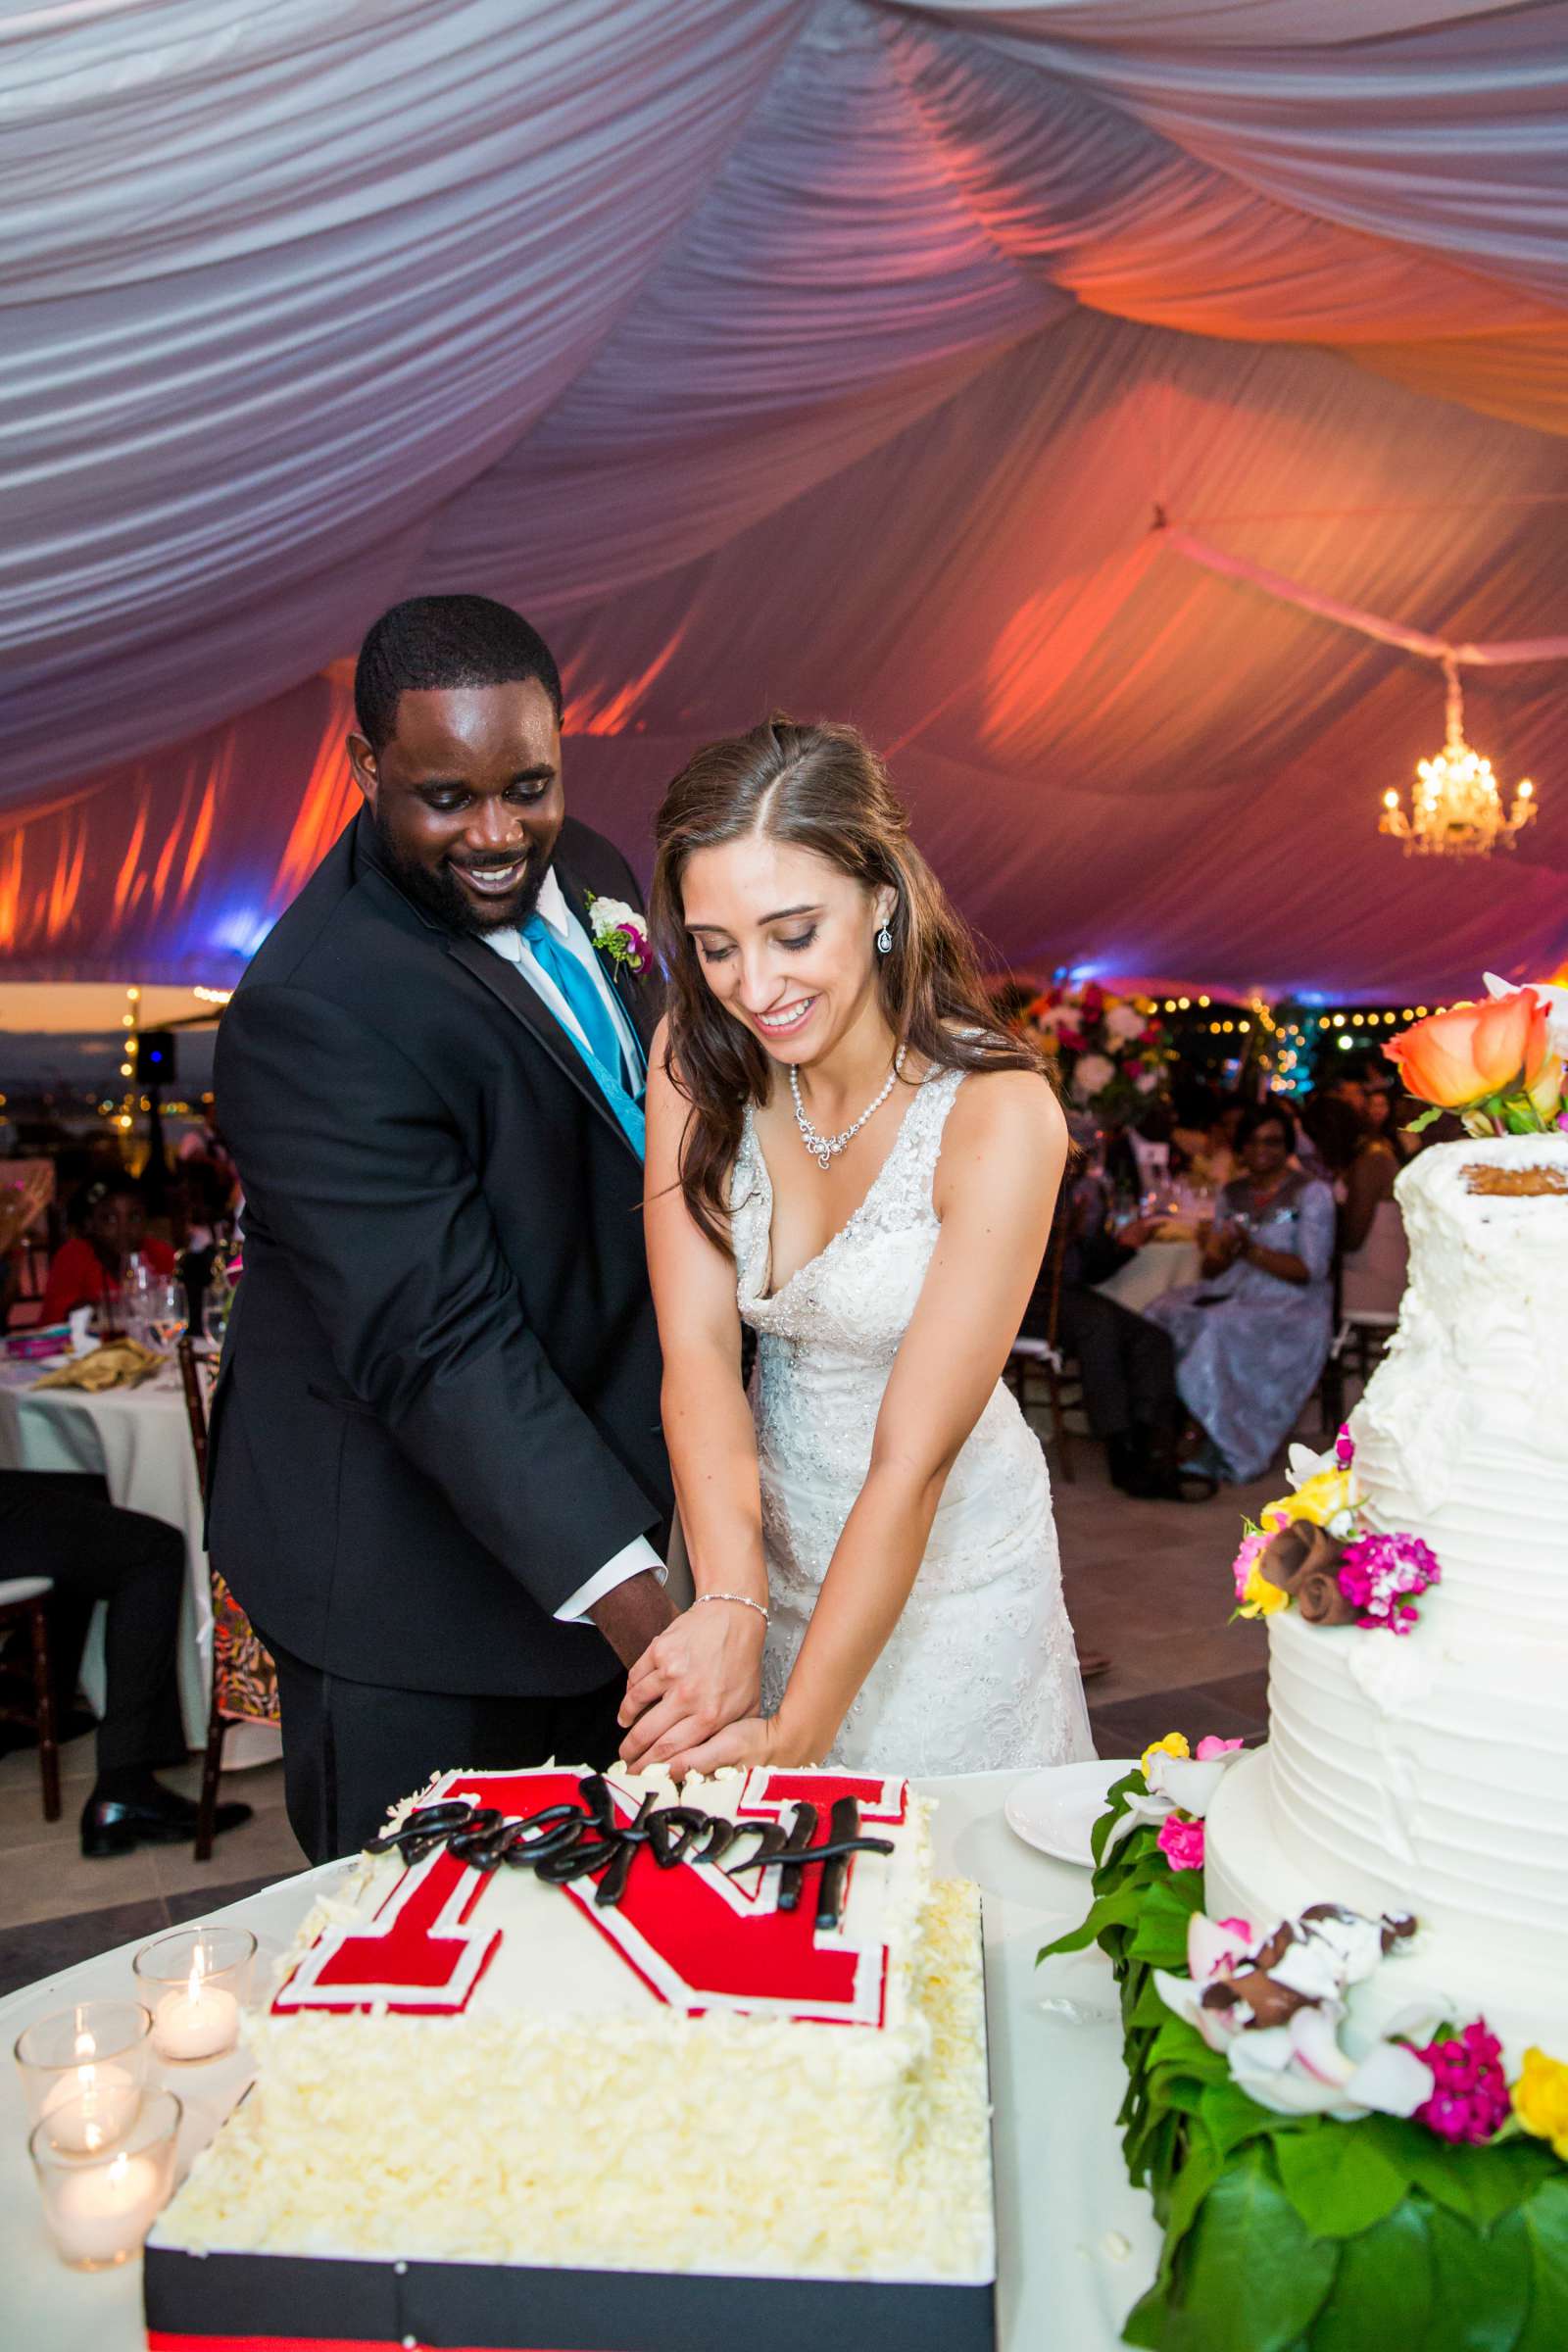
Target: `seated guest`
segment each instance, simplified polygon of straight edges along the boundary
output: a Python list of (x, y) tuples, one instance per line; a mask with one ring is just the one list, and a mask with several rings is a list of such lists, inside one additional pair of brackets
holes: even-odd
[[(1339, 1225), (1340, 1250), (1348, 1254), (1358, 1250), (1366, 1241), (1381, 1203), (1393, 1199), (1395, 1181), (1401, 1163), (1392, 1135), (1373, 1124), (1370, 1114), (1357, 1136), (1349, 1161), (1344, 1171)], [(1388, 1101), (1386, 1096), (1369, 1089), (1368, 1102)]]
[(76, 1306), (102, 1303), (107, 1288), (122, 1285), (126, 1258), (140, 1251), (157, 1275), (168, 1277), (174, 1273), (174, 1254), (167, 1243), (147, 1235), (144, 1198), (135, 1179), (122, 1172), (91, 1184), (81, 1196), (74, 1219), (82, 1229), (61, 1247), (50, 1263), (40, 1317), (43, 1326), (64, 1321)]
[(1344, 1096), (1315, 1089), (1300, 1105), (1298, 1118), (1297, 1163), (1308, 1173), (1321, 1178), (1332, 1187), (1337, 1200), (1343, 1201), (1349, 1172), (1367, 1133), (1364, 1115)]
[(1264, 1472), (1320, 1377), (1332, 1337), (1332, 1283), (1336, 1207), (1329, 1185), (1289, 1164), (1296, 1143), (1295, 1120), (1286, 1108), (1271, 1102), (1252, 1110), (1241, 1125), (1237, 1144), (1246, 1173), (1221, 1189), (1197, 1283), (1171, 1290), (1150, 1304), (1146, 1317), (1168, 1332), (1176, 1349), (1178, 1392), (1207, 1440), (1195, 1464), (1243, 1484)]
[[(1092, 1434), (1105, 1445), (1110, 1480), (1123, 1492), (1140, 1498), (1185, 1499), (1174, 1462), (1183, 1413), (1176, 1386), (1174, 1352), (1168, 1334), (1093, 1287), (1126, 1261), (1153, 1230), (1153, 1220), (1135, 1220), (1114, 1239), (1108, 1231), (1106, 1191), (1087, 1173), (1064, 1184), (1056, 1214), (1067, 1222), (1055, 1328), (1056, 1343), (1078, 1363), (1085, 1412)], [(1021, 1327), (1026, 1336), (1049, 1338), (1051, 1248)]]
[[(186, 1753), (176, 1683), (176, 1644), (185, 1572), (184, 1544), (180, 1532), (157, 1518), (112, 1506), (99, 1478), (72, 1473), (0, 1471), (0, 1549), (9, 1575), (48, 1577), (54, 1585), (47, 1605), (56, 1726), (66, 1728), (94, 1603), (107, 1601), (105, 1709), (96, 1734), (97, 1777), (79, 1820), (81, 1852), (90, 1859), (126, 1852), (139, 1842), (175, 1842), (195, 1838), (196, 1806), (156, 1781), (154, 1770), (183, 1761)], [(23, 1704), (31, 1694), (30, 1664), (24, 1675), (10, 1652), (3, 1676)], [(226, 1803), (217, 1807), (216, 1827), (226, 1831), (251, 1818), (248, 1804)]]

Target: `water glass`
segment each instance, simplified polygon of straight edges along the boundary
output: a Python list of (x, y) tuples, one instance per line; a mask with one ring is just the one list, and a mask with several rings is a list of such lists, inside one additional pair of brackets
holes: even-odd
[(163, 1350), (172, 1350), (188, 1326), (188, 1304), (183, 1285), (175, 1279), (159, 1280), (150, 1287), (146, 1295), (144, 1313), (146, 1343)]

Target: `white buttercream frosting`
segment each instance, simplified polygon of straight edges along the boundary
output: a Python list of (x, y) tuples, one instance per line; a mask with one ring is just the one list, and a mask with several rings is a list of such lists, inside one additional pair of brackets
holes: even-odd
[(1401, 1173), (1396, 1188), (1410, 1245), (1409, 1279), (1396, 1335), (1350, 1421), (1371, 1524), (1419, 1536), (1438, 1555), (1443, 1581), (1420, 1598), (1420, 1622), (1409, 1635), (1306, 1626), (1292, 1612), (1270, 1618), (1270, 1741), (1227, 1780), (1208, 1818), (1209, 1909), (1287, 1913), (1313, 1899), (1339, 1900), (1364, 1910), (1404, 1903), (1423, 1923), (1423, 1960), (1468, 2015), (1482, 2008), (1506, 2038), (1568, 2046), (1568, 1821), (1557, 1798), (1568, 1780), (1568, 1194), (1499, 1195), (1472, 1191), (1467, 1171), (1545, 1168), (1568, 1180), (1568, 1136), (1466, 1141), (1426, 1150)]
[[(927, 1805), (893, 1782), (905, 1813), (898, 1827), (865, 1824), (896, 1851), (855, 1858), (843, 1934), (887, 1945), (887, 2000), (881, 2025), (825, 2024), (716, 2008), (693, 2017), (657, 1998), (582, 1906), (525, 1872), (500, 1872), (471, 1916), (503, 1926), (501, 1945), (458, 2016), (274, 2010), (252, 2027), (259, 2079), (163, 2219), (159, 2241), (190, 2248), (384, 2255), (619, 2268), (870, 2277), (986, 2278), (993, 2264), (984, 2014), (977, 1897), (967, 1885), (932, 1885)], [(372, 1922), (404, 1866), (396, 1854), (368, 1859), (330, 1904), (318, 1907), (288, 1959), (293, 1969), (344, 1926)], [(740, 1774), (684, 1786), (682, 1800), (734, 1819), (747, 1785)], [(651, 1784), (611, 1776), (638, 1794)]]

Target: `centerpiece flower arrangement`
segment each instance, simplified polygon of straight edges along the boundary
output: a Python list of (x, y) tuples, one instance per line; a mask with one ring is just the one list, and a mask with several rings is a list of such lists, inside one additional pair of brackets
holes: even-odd
[(1457, 1114), (1469, 1135), (1540, 1134), (1568, 1129), (1568, 1081), (1564, 1058), (1568, 1049), (1568, 989), (1537, 983), (1515, 990), (1489, 973), (1487, 1000), (1455, 1004), (1390, 1040), (1383, 1049), (1398, 1068), (1407, 1093), (1429, 1105), (1409, 1125), (1418, 1132), (1446, 1111)]
[(1294, 1606), (1305, 1622), (1317, 1625), (1349, 1625), (1406, 1636), (1419, 1620), (1419, 1596), (1441, 1581), (1441, 1567), (1431, 1547), (1413, 1535), (1376, 1531), (1364, 1525), (1364, 1501), (1354, 1472), (1354, 1446), (1348, 1427), (1341, 1426), (1333, 1450), (1320, 1456), (1297, 1444), (1287, 1457), (1293, 1492), (1263, 1506), (1258, 1523), (1243, 1521), (1246, 1532), (1232, 1565), (1238, 1617), (1257, 1618)]
[(1165, 2236), (1156, 2279), (1128, 2316), (1124, 2340), (1159, 2352), (1543, 2352), (1568, 2341), (1568, 2063), (1532, 2046), (1511, 2082), (1498, 2039), (1482, 2016), (1456, 2022), (1442, 1994), (1419, 1988), (1419, 1922), (1396, 1912), (1370, 1919), (1336, 1903), (1312, 1903), (1294, 1919), (1260, 1922), (1205, 1914), (1202, 1820), (1241, 1744), (1167, 1733), (1113, 1788), (1092, 1834), (1094, 1903), (1080, 1928), (1046, 1947), (1041, 1959), (1098, 1944), (1111, 1961), (1119, 1988), (1129, 2084), (1119, 2117), (1130, 2177), (1150, 2189)]
[(1105, 1120), (1125, 1125), (1161, 1088), (1176, 1054), (1152, 999), (1116, 996), (1091, 981), (1079, 984), (1053, 984), (1024, 1007), (1018, 1019), (1054, 1063), (1064, 1091), (1071, 1100)]

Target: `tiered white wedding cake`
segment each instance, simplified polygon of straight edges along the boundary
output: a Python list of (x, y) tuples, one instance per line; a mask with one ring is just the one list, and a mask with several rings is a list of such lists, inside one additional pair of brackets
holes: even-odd
[[(1471, 1140), (1426, 1150), (1396, 1181), (1410, 1247), (1409, 1282), (1396, 1339), (1350, 1421), (1369, 1524), (1421, 1537), (1441, 1562), (1441, 1582), (1421, 1597), (1419, 1622), (1405, 1635), (1307, 1623), (1294, 1608), (1269, 1618), (1271, 1739), (1227, 1775), (1207, 1814), (1205, 1911), (1271, 1922), (1327, 1899), (1369, 1913), (1404, 1908), (1420, 1921), (1419, 1975), (1469, 2014), (1481, 2007), (1515, 2058), (1529, 2039), (1561, 2048), (1568, 2031), (1568, 1135)], [(1395, 1971), (1406, 1995), (1418, 1970)]]

